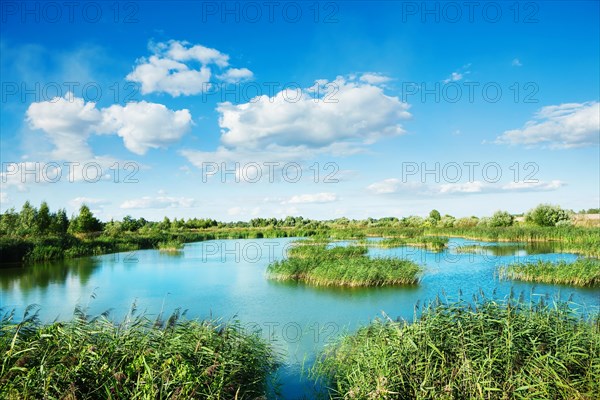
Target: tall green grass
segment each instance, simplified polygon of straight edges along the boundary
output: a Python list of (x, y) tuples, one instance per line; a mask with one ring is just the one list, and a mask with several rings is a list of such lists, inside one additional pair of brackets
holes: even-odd
[(178, 240), (166, 240), (168, 241), (163, 241), (158, 243), (158, 248), (160, 251), (167, 252), (177, 252), (181, 251), (184, 247), (184, 243), (182, 241)]
[(501, 227), (476, 227), (454, 228), (430, 228), (425, 231), (426, 234), (460, 237), (476, 240), (522, 242), (528, 243), (535, 242), (555, 242), (560, 251), (576, 253), (584, 255), (596, 257), (600, 256), (600, 230), (596, 228), (574, 227), (538, 227), (525, 225), (523, 226)]
[(541, 260), (530, 262), (515, 263), (503, 266), (499, 270), (499, 277), (503, 279), (510, 279), (530, 282), (534, 282), (580, 286), (600, 286), (600, 260), (588, 258), (589, 259), (581, 258), (572, 262), (560, 261), (555, 263)]
[(366, 286), (400, 285), (417, 284), (421, 267), (411, 261), (397, 258), (371, 258), (366, 255), (367, 249), (361, 246), (336, 247), (330, 248), (321, 244), (301, 244), (291, 248), (286, 259), (271, 263), (267, 269), (267, 277), (274, 280), (293, 280), (321, 286), (347, 286), (351, 287)]
[(550, 305), (521, 303), (511, 300), (503, 302), (479, 299), (472, 305), (466, 302), (436, 303), (426, 308), (420, 318), (413, 323), (378, 320), (350, 335), (344, 337), (321, 354), (310, 373), (329, 388), (329, 398), (336, 399), (596, 399), (600, 392), (600, 319), (598, 314), (586, 320), (577, 315), (564, 303)]
[(388, 238), (378, 241), (368, 240), (364, 239), (359, 242), (360, 245), (364, 245), (370, 247), (389, 248), (404, 247), (402, 246), (421, 247), (430, 250), (437, 251), (441, 251), (447, 247), (449, 239), (444, 237), (425, 236), (411, 238), (395, 237)]
[(30, 307), (21, 322), (15, 323), (13, 314), (6, 314), (0, 321), (0, 353), (2, 357), (0, 369), (0, 398), (13, 400), (42, 399), (232, 399), (254, 399), (266, 393), (269, 374), (277, 367), (275, 357), (270, 346), (257, 335), (244, 332), (237, 326), (214, 322), (182, 321), (178, 311), (165, 321), (159, 319), (152, 321), (142, 316), (130, 316), (120, 324), (114, 324), (104, 316), (91, 320), (80, 309), (72, 322), (41, 325)]

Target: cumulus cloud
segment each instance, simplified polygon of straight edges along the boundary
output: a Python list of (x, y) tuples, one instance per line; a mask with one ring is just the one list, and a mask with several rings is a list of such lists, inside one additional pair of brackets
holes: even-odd
[(92, 206), (101, 207), (110, 203), (108, 200), (95, 198), (85, 197), (77, 197), (70, 200), (69, 203), (72, 207), (77, 208), (81, 207), (81, 205), (85, 204), (88, 206)]
[[(171, 40), (171, 41), (153, 44), (149, 46), (153, 54), (147, 58), (143, 57), (137, 60), (137, 64), (132, 72), (126, 76), (127, 80), (141, 84), (141, 94), (158, 93), (167, 93), (174, 97), (182, 95), (192, 95), (204, 92), (209, 89), (214, 66), (220, 70), (229, 66), (229, 56), (215, 49), (196, 44), (196, 46), (184, 41)], [(236, 82), (246, 79), (250, 79), (253, 75), (251, 71), (246, 68), (230, 68), (216, 78), (229, 82)]]
[(69, 92), (63, 97), (57, 97), (49, 101), (35, 102), (30, 105), (26, 112), (26, 118), (31, 128), (43, 130), (55, 147), (52, 158), (57, 159), (68, 159), (75, 154), (82, 158), (90, 158), (92, 154), (87, 142), (88, 138), (96, 129), (102, 118), (101, 112), (96, 107), (95, 103), (91, 102), (85, 103), (83, 98), (76, 98)]
[(253, 76), (253, 72), (246, 68), (231, 68), (227, 70), (222, 74), (217, 76), (220, 79), (226, 82), (233, 83), (251, 79)]
[(387, 194), (394, 193), (398, 192), (399, 188), (401, 185), (401, 181), (396, 178), (390, 178), (382, 181), (373, 183), (367, 187), (368, 190), (376, 194)]
[(121, 209), (155, 209), (178, 208), (188, 208), (194, 206), (195, 202), (193, 198), (180, 197), (162, 196), (155, 196), (157, 197), (146, 196), (136, 199), (125, 200), (120, 206)]
[(295, 204), (318, 203), (329, 203), (337, 201), (338, 199), (337, 195), (334, 193), (321, 192), (323, 193), (294, 195), (289, 199), (281, 203), (284, 204)]
[(549, 182), (540, 181), (524, 182), (525, 181), (517, 182), (511, 182), (507, 184), (502, 187), (503, 190), (524, 191), (549, 191), (558, 189), (566, 184), (559, 180), (553, 180)]
[(378, 73), (365, 73), (360, 77), (360, 81), (370, 84), (375, 85), (379, 85), (391, 81), (391, 78), (382, 74)]
[(411, 182), (403, 183), (398, 179), (394, 178), (390, 178), (382, 181), (376, 182), (368, 186), (367, 190), (378, 195), (401, 194), (408, 194), (429, 196), (438, 195), (473, 194), (512, 192), (526, 192), (549, 191), (557, 190), (566, 184), (559, 180), (554, 180), (547, 182), (543, 181), (494, 183), (479, 181), (448, 183), (437, 185), (429, 185), (418, 182)]
[(135, 69), (135, 70), (126, 76), (127, 80), (140, 83), (141, 87), (141, 94), (147, 94), (157, 92), (163, 92), (175, 96), (197, 94), (207, 89), (211, 76), (211, 72), (209, 68), (202, 66), (198, 70), (189, 68), (186, 64), (173, 60), (151, 56), (148, 60), (144, 59)]
[(525, 123), (522, 129), (507, 130), (495, 140), (496, 144), (503, 144), (533, 146), (544, 146), (562, 149), (598, 145), (600, 136), (600, 103), (596, 102), (570, 103), (543, 107), (534, 115), (533, 119)]
[(439, 193), (443, 194), (450, 193), (481, 193), (485, 186), (484, 182), (478, 181), (472, 181), (474, 182), (458, 183), (454, 183), (442, 184), (439, 188)]
[(419, 182), (403, 182), (399, 179), (395, 178), (389, 178), (372, 184), (367, 186), (367, 190), (375, 194), (382, 195), (400, 193), (423, 193), (425, 185)]
[(58, 160), (88, 160), (94, 157), (87, 143), (91, 134), (116, 134), (122, 138), (127, 149), (137, 154), (143, 154), (150, 148), (164, 147), (179, 140), (189, 129), (192, 123), (191, 115), (187, 109), (173, 111), (161, 104), (143, 102), (131, 102), (125, 106), (115, 105), (101, 109), (96, 108), (96, 103), (86, 102), (81, 98), (74, 97), (70, 92), (63, 97), (58, 97), (48, 101), (32, 103), (25, 114), (31, 128), (43, 130), (54, 146), (51, 158)]
[(168, 109), (165, 105), (143, 101), (138, 103), (132, 102), (125, 106), (113, 105), (103, 110), (103, 131), (114, 132), (123, 139), (126, 148), (137, 154), (144, 154), (151, 148), (160, 148), (176, 142), (187, 132), (192, 122), (190, 111), (186, 109), (175, 111)]
[(470, 74), (470, 70), (469, 69), (471, 65), (470, 63), (464, 65), (456, 71), (452, 72), (449, 77), (443, 80), (443, 83), (447, 84), (447, 83), (459, 81), (463, 79), (466, 75)]
[(371, 143), (382, 137), (399, 135), (405, 133), (399, 121), (409, 118), (408, 105), (402, 102), (396, 97), (386, 95), (380, 87), (338, 77), (335, 81), (321, 84), (321, 97), (315, 99), (314, 93), (306, 89), (284, 89), (272, 97), (260, 96), (247, 103), (236, 105), (229, 102), (220, 103), (216, 109), (220, 114), (219, 123), (222, 130), (221, 142), (227, 147), (242, 149), (262, 149), (270, 147), (293, 147), (322, 148), (337, 144), (357, 144), (361, 145)]
[(511, 65), (517, 67), (521, 67), (522, 65), (522, 64), (518, 58), (514, 58), (512, 61)]
[(235, 105), (229, 102), (219, 103), (217, 108), (221, 130), (221, 145), (215, 151), (209, 152), (186, 149), (179, 152), (194, 165), (201, 168), (203, 162), (285, 162), (305, 160), (309, 157), (324, 155), (340, 156), (365, 152), (365, 145), (371, 144), (384, 137), (389, 137), (403, 134), (402, 121), (410, 118), (409, 105), (396, 97), (385, 94), (382, 87), (362, 82), (356, 77), (339, 77), (333, 81), (319, 80), (309, 88), (285, 89), (270, 97), (265, 95), (256, 97), (246, 103)]

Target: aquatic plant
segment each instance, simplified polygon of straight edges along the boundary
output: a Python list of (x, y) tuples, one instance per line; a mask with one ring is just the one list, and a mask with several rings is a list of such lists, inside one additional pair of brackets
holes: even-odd
[(328, 387), (330, 399), (594, 399), (600, 391), (600, 318), (597, 314), (586, 319), (578, 315), (565, 303), (547, 305), (543, 302), (536, 304), (519, 302), (512, 299), (500, 301), (479, 298), (472, 302), (436, 302), (427, 306), (420, 317), (413, 324), (403, 321), (377, 320), (352, 334), (344, 336), (321, 354), (310, 374)]
[(13, 313), (7, 313), (0, 320), (0, 353), (2, 357), (0, 368), (0, 398), (19, 400), (50, 398), (71, 399), (182, 399), (187, 398), (234, 399), (254, 399), (265, 394), (269, 375), (277, 365), (276, 358), (269, 344), (256, 334), (243, 331), (239, 326), (212, 321), (193, 321), (180, 319), (182, 315), (178, 310), (166, 320), (159, 318), (153, 321), (143, 316), (134, 316), (133, 312), (123, 322), (116, 324), (108, 320), (105, 314), (91, 319), (81, 309), (77, 309), (73, 321), (44, 325), (39, 322), (34, 307), (29, 307), (20, 323), (15, 321)]
[(580, 258), (572, 262), (568, 262), (564, 261), (554, 262), (540, 260), (531, 262), (525, 262), (515, 263), (500, 267), (499, 272), (499, 277), (503, 279), (510, 279), (531, 282), (535, 282), (555, 284), (561, 284), (577, 286), (600, 286), (600, 260), (589, 258)]
[(329, 248), (325, 245), (317, 244), (301, 244), (291, 248), (286, 259), (271, 263), (267, 269), (267, 278), (275, 280), (293, 280), (321, 286), (373, 286), (418, 284), (421, 267), (409, 260), (394, 258), (371, 258), (366, 254), (367, 248), (360, 246), (338, 246)]

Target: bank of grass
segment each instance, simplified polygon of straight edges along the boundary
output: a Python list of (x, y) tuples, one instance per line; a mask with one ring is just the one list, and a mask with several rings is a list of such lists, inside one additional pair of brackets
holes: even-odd
[(424, 234), (435, 235), (441, 235), (453, 237), (460, 237), (468, 239), (495, 242), (520, 242), (524, 243), (547, 242), (556, 244), (556, 251), (576, 253), (587, 256), (600, 257), (600, 230), (596, 228), (578, 227), (573, 226), (559, 227), (540, 227), (525, 225), (518, 225), (509, 227), (480, 227), (458, 228), (429, 228), (424, 231)]
[(600, 260), (591, 258), (580, 258), (572, 262), (568, 262), (564, 261), (554, 262), (540, 260), (531, 262), (527, 262), (515, 263), (503, 266), (499, 270), (499, 277), (503, 279), (510, 279), (531, 282), (536, 282), (554, 284), (560, 284), (576, 286), (600, 286)]
[(343, 337), (321, 354), (310, 373), (329, 388), (329, 398), (334, 399), (573, 399), (596, 399), (600, 391), (600, 318), (597, 314), (587, 319), (580, 317), (564, 303), (550, 305), (521, 303), (511, 300), (500, 302), (480, 298), (472, 305), (465, 302), (439, 303), (427, 307), (415, 323), (384, 321), (378, 320), (351, 335)]
[(124, 233), (118, 236), (112, 236), (104, 234), (75, 235), (32, 237), (0, 237), (0, 245), (1, 263), (16, 262), (30, 263), (35, 262), (65, 259), (144, 249), (151, 249), (160, 248), (161, 244), (180, 242), (185, 243), (219, 239), (240, 239), (275, 238), (292, 236), (299, 237), (314, 235), (315, 231), (305, 230), (286, 230), (262, 228), (231, 229), (225, 228), (221, 229), (156, 231), (144, 233), (132, 232)]
[(394, 258), (370, 258), (367, 254), (367, 249), (362, 246), (338, 246), (330, 248), (322, 244), (306, 244), (300, 243), (289, 250), (287, 259), (270, 263), (267, 269), (267, 275), (268, 279), (287, 281), (287, 280), (300, 281), (317, 286), (339, 286), (356, 287), (394, 285), (413, 285), (418, 283), (421, 267), (409, 260)]
[(387, 249), (407, 246), (414, 247), (419, 247), (438, 252), (443, 251), (447, 246), (448, 238), (431, 236), (419, 236), (421, 237), (410, 238), (394, 237), (376, 241), (363, 239), (358, 244), (370, 247), (386, 248)]
[(0, 398), (17, 400), (38, 399), (184, 399), (192, 398), (213, 399), (254, 399), (266, 394), (269, 374), (277, 367), (276, 358), (270, 346), (256, 334), (244, 332), (238, 326), (214, 322), (181, 320), (178, 311), (165, 321), (152, 321), (142, 316), (127, 319), (118, 325), (103, 317), (89, 319), (81, 312), (70, 322), (41, 325), (35, 315), (26, 315), (22, 322), (16, 324), (12, 314), (5, 315), (0, 321), (0, 353), (2, 357), (0, 368)]
[(162, 252), (179, 252), (184, 249), (184, 244), (182, 241), (178, 240), (166, 240), (168, 241), (163, 241), (158, 243), (158, 249)]

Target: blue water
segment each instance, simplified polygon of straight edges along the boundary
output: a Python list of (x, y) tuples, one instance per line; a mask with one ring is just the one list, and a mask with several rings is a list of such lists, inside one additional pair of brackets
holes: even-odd
[(304, 372), (311, 364), (321, 348), (344, 332), (350, 332), (374, 319), (383, 317), (413, 319), (416, 305), (428, 302), (439, 296), (457, 299), (460, 292), (466, 300), (482, 291), (488, 296), (503, 298), (512, 293), (525, 299), (542, 297), (570, 299), (584, 312), (600, 309), (600, 290), (553, 285), (532, 284), (497, 280), (496, 271), (498, 266), (512, 262), (536, 259), (574, 261), (578, 256), (571, 254), (553, 253), (551, 249), (504, 244), (476, 254), (456, 254), (455, 247), (472, 244), (491, 245), (486, 243), (454, 238), (449, 241), (449, 249), (439, 253), (412, 247), (389, 249), (369, 248), (371, 256), (396, 256), (410, 259), (424, 266), (425, 270), (419, 286), (351, 289), (345, 288), (320, 288), (294, 283), (273, 282), (266, 279), (264, 273), (269, 262), (283, 258), (293, 239), (268, 239), (221, 240), (187, 244), (182, 252), (173, 254), (147, 250), (78, 259), (11, 269), (0, 269), (0, 308), (15, 309), (19, 315), (28, 304), (40, 304), (42, 319), (49, 322), (55, 319), (71, 319), (76, 304), (88, 307), (90, 316), (111, 309), (111, 317), (118, 320), (125, 316), (135, 301), (139, 310), (153, 317), (161, 312), (168, 316), (175, 308), (187, 309), (188, 318), (216, 318), (224, 321), (237, 320), (250, 329), (260, 329), (264, 337), (272, 341), (286, 364), (277, 372), (283, 398), (313, 397), (315, 388)]

